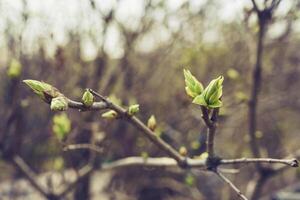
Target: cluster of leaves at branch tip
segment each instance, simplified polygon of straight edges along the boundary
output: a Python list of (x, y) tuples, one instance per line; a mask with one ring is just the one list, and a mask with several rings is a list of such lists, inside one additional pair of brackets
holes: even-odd
[(131, 116), (133, 116), (135, 114), (139, 112), (139, 104), (135, 104), (130, 106), (129, 106), (128, 110), (128, 114)]
[(152, 131), (154, 131), (156, 128), (157, 124), (156, 119), (154, 115), (150, 115), (152, 116), (148, 119), (147, 123), (147, 127)]
[(118, 115), (116, 111), (112, 110), (110, 110), (102, 114), (102, 117), (106, 119), (113, 119), (117, 118)]
[(51, 100), (59, 96), (63, 96), (59, 91), (59, 90), (47, 83), (35, 80), (23, 80), (24, 83), (30, 87), (33, 91), (35, 93), (43, 100), (47, 103), (51, 103)]
[(66, 114), (67, 113), (60, 113), (62, 114), (58, 114), (54, 115), (53, 120), (53, 126), (52, 128), (53, 132), (57, 138), (61, 141), (64, 140), (70, 131), (71, 129), (71, 122)]
[(83, 95), (82, 98), (82, 103), (87, 107), (93, 106), (92, 105), (94, 102), (94, 97), (92, 93), (87, 89), (86, 90)]
[(222, 91), (223, 85), (222, 85), (224, 78), (223, 76), (219, 76), (218, 78), (212, 80), (206, 88), (204, 90), (202, 84), (193, 76), (189, 70), (184, 70), (184, 74), (186, 86), (185, 89), (188, 95), (193, 98), (193, 103), (196, 104), (209, 108), (218, 108), (222, 106), (222, 103), (220, 99), (222, 95)]
[(59, 92), (59, 90), (51, 85), (44, 82), (33, 80), (23, 80), (23, 82), (29, 86), (39, 97), (47, 103), (51, 104), (50, 105), (51, 110), (56, 111), (63, 111), (67, 110), (68, 106), (68, 102), (66, 98), (63, 94)]
[(7, 70), (7, 74), (9, 78), (13, 79), (17, 78), (21, 75), (22, 67), (21, 63), (18, 60), (14, 59), (13, 59), (10, 64)]

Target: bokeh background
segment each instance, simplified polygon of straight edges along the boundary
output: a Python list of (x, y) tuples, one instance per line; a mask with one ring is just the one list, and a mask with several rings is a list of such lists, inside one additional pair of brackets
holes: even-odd
[[(251, 157), (248, 132), (248, 103), (252, 82), (252, 74), (255, 63), (258, 26), (256, 15), (252, 11), (251, 0), (118, 0), (59, 0), (0, 0), (0, 141), (1, 145), (0, 172), (0, 199), (45, 199), (28, 183), (19, 182), (25, 177), (8, 161), (15, 155), (19, 155), (45, 183), (47, 187), (61, 187), (52, 180), (54, 171), (58, 176), (71, 169), (79, 169), (92, 159), (95, 160), (95, 172), (80, 182), (65, 199), (158, 199), (236, 199), (235, 194), (214, 175), (206, 172), (186, 170), (127, 168), (102, 173), (96, 170), (103, 162), (108, 162), (128, 156), (164, 156), (161, 151), (138, 133), (134, 128), (125, 122), (104, 120), (98, 112), (81, 113), (75, 110), (69, 110), (63, 113), (51, 112), (48, 105), (35, 96), (21, 81), (25, 79), (42, 80), (53, 85), (71, 99), (80, 100), (85, 88), (91, 88), (126, 105), (139, 103), (141, 111), (138, 115), (145, 123), (152, 114), (156, 117), (158, 124), (157, 130), (163, 139), (177, 149), (184, 145), (188, 150), (189, 157), (200, 155), (204, 150), (204, 138), (206, 130), (202, 122), (200, 109), (191, 103), (184, 90), (183, 68), (188, 68), (205, 85), (212, 79), (220, 75), (225, 76), (223, 98), (224, 106), (221, 110), (220, 122), (216, 138), (216, 152), (223, 158)], [(300, 109), (300, 0), (285, 0), (280, 3), (268, 25), (264, 44), (262, 85), (258, 100), (257, 118), (258, 122), (257, 139), (264, 157), (282, 158), (294, 153), (299, 149)], [(263, 184), (261, 197), (268, 199), (285, 189), (299, 184), (299, 170), (288, 169), (279, 173)], [(242, 191), (248, 191), (252, 181), (256, 176), (255, 166), (250, 165), (237, 167), (241, 172), (229, 176)], [(63, 151), (63, 144), (93, 143), (102, 149), (102, 154), (95, 154), (85, 150)], [(62, 142), (55, 135), (67, 132), (67, 138)], [(258, 1), (258, 5), (262, 7), (271, 1)]]

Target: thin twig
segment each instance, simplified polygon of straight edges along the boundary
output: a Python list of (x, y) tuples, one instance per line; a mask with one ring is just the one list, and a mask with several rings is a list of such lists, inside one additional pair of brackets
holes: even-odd
[(128, 115), (127, 110), (111, 102), (106, 98), (98, 93), (91, 89), (89, 89), (92, 94), (98, 97), (107, 104), (107, 107), (115, 111), (127, 121), (137, 128), (138, 129), (148, 138), (155, 144), (159, 147), (171, 157), (175, 159), (180, 165), (184, 165), (185, 163), (185, 158), (180, 155), (177, 150), (176, 150), (158, 136), (151, 130), (141, 121), (137, 118), (138, 117)]
[(222, 180), (230, 186), (237, 194), (240, 198), (240, 199), (247, 200), (248, 200), (246, 196), (244, 195), (243, 194), (231, 181), (220, 172), (216, 170), (217, 171), (214, 171), (221, 179)]
[(251, 0), (253, 5), (253, 7), (255, 11), (255, 12), (259, 13), (260, 11), (255, 1), (256, 0)]
[(63, 147), (63, 151), (75, 150), (82, 149), (88, 149), (98, 153), (103, 153), (103, 150), (97, 146), (92, 144), (86, 143), (88, 144), (73, 144), (67, 145)]
[(201, 105), (202, 115), (203, 121), (204, 121), (208, 129), (207, 133), (206, 144), (206, 150), (208, 154), (209, 157), (214, 157), (214, 138), (216, 130), (216, 126), (218, 114), (219, 109), (213, 109), (211, 119), (209, 115), (209, 111), (206, 107), (202, 106)]
[(63, 197), (68, 193), (76, 186), (78, 182), (93, 172), (94, 168), (91, 164), (88, 164), (83, 167), (77, 172), (77, 176), (75, 180), (71, 183), (57, 192), (57, 196), (61, 198)]
[(227, 164), (239, 164), (256, 163), (278, 163), (287, 165), (293, 167), (298, 167), (299, 165), (297, 159), (282, 159), (264, 158), (241, 158), (237, 159), (225, 159), (220, 161), (220, 164), (226, 165)]
[(24, 161), (20, 156), (16, 155), (11, 159), (11, 163), (20, 171), (31, 184), (31, 185), (45, 197), (47, 198), (49, 196), (49, 192), (37, 181), (36, 175), (31, 169)]

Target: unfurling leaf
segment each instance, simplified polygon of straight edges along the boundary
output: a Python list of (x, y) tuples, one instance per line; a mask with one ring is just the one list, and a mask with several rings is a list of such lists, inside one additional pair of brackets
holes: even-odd
[(13, 59), (10, 64), (7, 71), (7, 75), (11, 78), (13, 78), (11, 79), (17, 78), (21, 75), (22, 67), (22, 66), (19, 61), (18, 61), (14, 59)]
[(42, 99), (47, 103), (51, 103), (52, 98), (55, 98), (62, 95), (56, 88), (47, 83), (34, 80), (23, 80), (23, 82), (31, 88), (34, 92), (35, 93)]
[(133, 104), (135, 105), (131, 105), (128, 109), (128, 114), (132, 116), (133, 115), (137, 113), (138, 111), (139, 113), (139, 104)]
[(54, 97), (51, 101), (51, 105), (50, 106), (51, 110), (56, 111), (63, 111), (67, 110), (68, 106), (68, 102), (66, 98), (64, 96), (60, 96), (55, 98)]
[(150, 130), (154, 131), (155, 130), (157, 125), (155, 116), (154, 115), (150, 115), (152, 116), (148, 119), (147, 125)]
[(117, 112), (113, 110), (110, 110), (102, 114), (102, 117), (108, 119), (114, 119), (118, 116)]
[(186, 87), (185, 88), (187, 95), (193, 98), (194, 98), (202, 93), (203, 89), (203, 87), (201, 83), (193, 76), (189, 70), (184, 69), (184, 74)]
[(222, 85), (224, 78), (223, 76), (219, 76), (219, 77), (211, 81), (207, 87), (206, 87), (202, 93), (194, 98), (193, 103), (210, 108), (218, 108), (222, 106), (222, 103), (220, 99), (222, 95), (222, 89), (223, 85)]
[(82, 98), (82, 102), (85, 106), (89, 107), (92, 106), (92, 105), (94, 101), (94, 97), (92, 93), (88, 90), (86, 90), (83, 95)]
[(60, 114), (54, 115), (53, 120), (53, 125), (52, 129), (54, 133), (59, 140), (63, 140), (70, 131), (71, 129), (71, 123), (66, 113), (64, 113)]

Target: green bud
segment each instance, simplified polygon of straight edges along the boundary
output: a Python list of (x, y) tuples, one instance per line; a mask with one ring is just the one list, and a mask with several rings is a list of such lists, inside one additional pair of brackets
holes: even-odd
[(154, 115), (150, 115), (152, 116), (148, 119), (147, 126), (150, 130), (154, 131), (155, 130), (157, 125), (155, 116)]
[(71, 122), (66, 113), (60, 113), (62, 114), (58, 114), (54, 115), (53, 120), (53, 126), (52, 128), (53, 132), (58, 139), (60, 140), (64, 140), (69, 133), (70, 133), (71, 129)]
[(23, 80), (23, 82), (31, 88), (34, 92), (35, 93), (42, 99), (46, 102), (49, 103), (51, 102), (52, 98), (54, 98), (62, 95), (56, 88), (47, 83), (34, 80)]
[(118, 116), (117, 112), (113, 110), (110, 110), (102, 114), (102, 117), (108, 119), (114, 119)]
[(203, 93), (199, 95), (194, 98), (193, 103), (210, 108), (217, 108), (222, 106), (222, 103), (220, 99), (222, 95), (222, 85), (224, 78), (223, 76), (219, 76), (218, 78), (211, 81), (208, 86), (204, 89)]
[(68, 103), (65, 97), (63, 96), (58, 96), (60, 97), (53, 98), (51, 102), (50, 108), (52, 109), (50, 110), (57, 111), (63, 111), (67, 110), (68, 106)]
[(233, 79), (231, 80), (235, 80), (239, 78), (239, 76), (240, 76), (238, 71), (232, 68), (231, 67), (228, 71), (227, 69), (227, 74), (228, 78)]
[(133, 115), (137, 113), (138, 111), (139, 113), (139, 104), (133, 104), (135, 105), (131, 105), (128, 110), (128, 114), (132, 116)]
[(179, 149), (179, 151), (180, 155), (186, 157), (188, 153), (187, 148), (185, 146), (181, 146)]
[(202, 93), (203, 89), (203, 85), (193, 76), (189, 70), (184, 69), (184, 74), (186, 87), (185, 88), (187, 95), (193, 98), (194, 98)]
[(21, 75), (22, 67), (20, 63), (21, 62), (16, 61), (18, 60), (13, 59), (11, 62), (7, 71), (7, 75), (11, 78), (17, 78)]
[(88, 90), (86, 90), (83, 95), (82, 98), (82, 102), (85, 106), (89, 107), (92, 106), (92, 105), (94, 101), (94, 97), (92, 93)]

